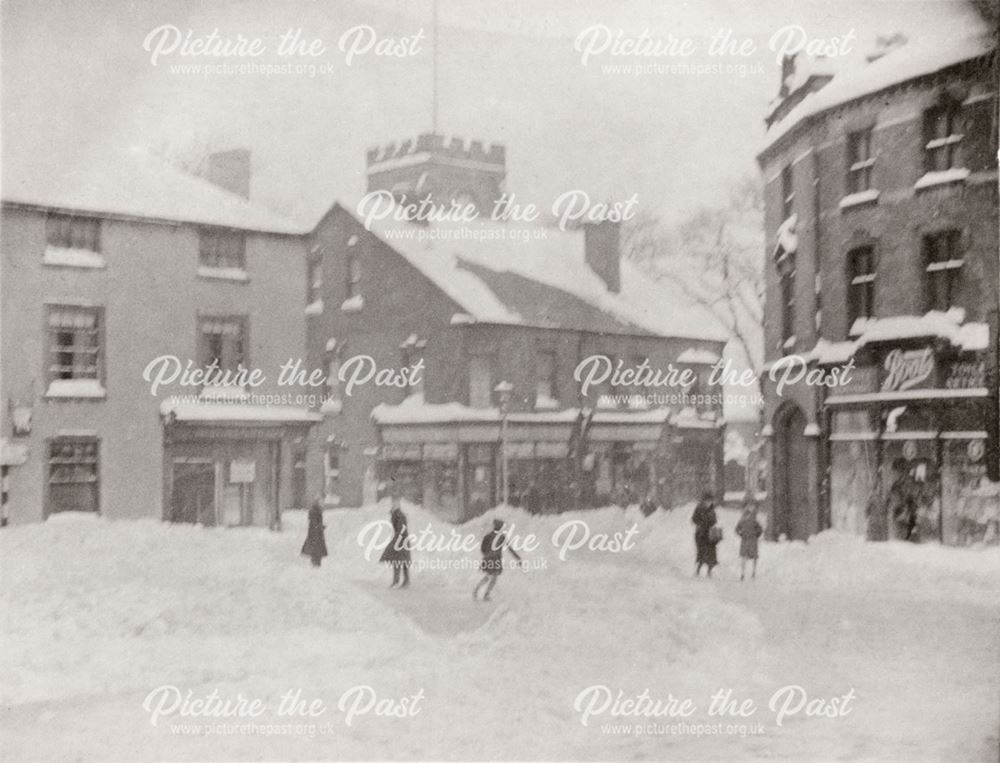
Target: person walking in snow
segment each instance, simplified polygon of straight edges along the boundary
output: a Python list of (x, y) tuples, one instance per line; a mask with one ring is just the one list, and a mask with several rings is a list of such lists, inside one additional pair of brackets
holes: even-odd
[(409, 569), (411, 562), (411, 552), (407, 542), (409, 537), (407, 519), (398, 502), (398, 498), (393, 497), (393, 506), (390, 512), (390, 520), (394, 535), (381, 554), (380, 561), (389, 564), (394, 571), (390, 588), (400, 587), (405, 588), (409, 586)]
[(480, 566), (485, 575), (476, 586), (474, 590), (474, 599), (479, 599), (479, 592), (482, 587), (487, 586), (482, 601), (489, 601), (492, 591), (503, 568), (503, 551), (506, 546), (517, 562), (522, 560), (513, 548), (507, 547), (508, 539), (503, 529), (503, 521), (497, 518), (493, 522), (493, 529), (486, 533), (481, 543), (482, 561)]
[(309, 557), (313, 567), (320, 567), (322, 559), (328, 555), (324, 531), (323, 514), (321, 500), (317, 497), (308, 510), (308, 524), (307, 535), (301, 551), (301, 555)]
[(741, 581), (745, 579), (745, 569), (747, 560), (752, 560), (752, 577), (755, 578), (758, 555), (758, 541), (763, 532), (763, 528), (757, 519), (757, 504), (751, 500), (746, 505), (742, 515), (736, 526), (735, 531), (740, 538), (740, 544), (739, 553), (741, 561)]
[(908, 470), (906, 460), (902, 458), (896, 458), (892, 466), (894, 478), (889, 490), (888, 501), (889, 512), (893, 518), (896, 528), (897, 537), (904, 540), (915, 540), (916, 535), (914, 531), (917, 523), (917, 512), (914, 485)]
[(707, 566), (707, 576), (711, 577), (713, 567), (717, 565), (717, 557), (716, 546), (721, 538), (721, 533), (717, 527), (717, 518), (713, 493), (705, 492), (696, 507), (692, 516), (692, 521), (696, 527), (694, 538), (696, 546), (696, 556), (695, 577), (699, 576), (702, 565)]

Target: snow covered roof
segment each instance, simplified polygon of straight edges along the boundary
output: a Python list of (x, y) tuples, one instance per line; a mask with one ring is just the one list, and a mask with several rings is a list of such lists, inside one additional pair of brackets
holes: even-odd
[(964, 30), (950, 30), (947, 37), (906, 42), (871, 62), (861, 60), (839, 69), (828, 83), (817, 91), (808, 95), (784, 117), (770, 125), (759, 153), (763, 154), (797, 125), (825, 111), (905, 82), (987, 54), (994, 48), (990, 32), (980, 27), (971, 27)]
[(9, 149), (5, 151), (0, 196), (4, 202), (89, 213), (211, 225), (260, 232), (287, 234), (306, 234), (308, 228), (202, 179), (175, 168), (165, 161), (138, 150), (102, 150), (71, 158), (42, 157)]
[(949, 341), (954, 347), (968, 351), (986, 350), (989, 340), (989, 327), (985, 322), (964, 322), (966, 312), (960, 308), (953, 308), (947, 312), (931, 311), (922, 316), (897, 316), (882, 318), (859, 319), (852, 328), (852, 333), (859, 334), (854, 341), (831, 342), (821, 338), (806, 357), (823, 365), (844, 363), (866, 344), (921, 338), (937, 338)]
[(590, 330), (601, 333), (640, 334), (723, 342), (729, 337), (709, 312), (693, 302), (678, 285), (664, 279), (654, 281), (626, 259), (620, 262), (621, 291), (614, 294), (584, 260), (584, 232), (537, 226), (525, 241), (524, 228), (515, 229), (496, 222), (479, 221), (458, 226), (432, 223), (427, 227), (386, 220), (373, 222), (372, 231), (441, 289), (469, 318), (453, 319), (452, 323), (479, 322)]

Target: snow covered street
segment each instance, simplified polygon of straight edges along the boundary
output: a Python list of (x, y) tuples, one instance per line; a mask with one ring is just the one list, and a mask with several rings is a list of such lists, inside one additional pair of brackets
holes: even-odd
[[(299, 556), (306, 518), (287, 514), (285, 531), (229, 530), (63, 516), (38, 525), (10, 528), (1, 535), (4, 630), (0, 669), (6, 759), (279, 759), (448, 758), (994, 760), (997, 748), (1000, 550), (867, 543), (827, 532), (806, 544), (763, 544), (759, 577), (740, 583), (732, 514), (721, 512), (726, 531), (714, 580), (693, 579), (690, 506), (651, 516), (618, 509), (540, 517), (505, 510), (514, 537), (538, 537), (523, 569), (506, 568), (490, 603), (472, 601), (479, 552), (415, 550), (412, 588), (388, 591), (389, 571), (357, 543), (362, 527), (386, 515), (380, 507), (326, 513), (329, 557), (318, 571)], [(583, 520), (591, 538), (637, 530), (622, 550), (559, 550), (550, 542), (560, 525)], [(416, 507), (407, 507), (411, 531), (447, 538), (453, 528)], [(242, 699), (264, 708), (256, 717), (217, 717), (223, 702)], [(753, 699), (751, 715), (709, 715), (711, 697), (729, 690), (727, 712)], [(687, 717), (641, 716), (656, 701), (665, 712), (687, 698), (696, 710)], [(489, 516), (456, 529), (482, 537)], [(214, 704), (174, 703), (169, 689)], [(649, 694), (645, 703), (603, 702), (620, 691), (626, 700)]]

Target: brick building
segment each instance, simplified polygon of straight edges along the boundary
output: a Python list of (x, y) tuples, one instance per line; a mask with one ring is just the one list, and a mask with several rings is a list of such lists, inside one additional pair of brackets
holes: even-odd
[[(37, 521), (61, 510), (93, 511), (112, 518), (150, 517), (207, 524), (274, 526), (280, 521), (280, 510), (293, 504), (293, 451), (320, 416), (295, 399), (301, 388), (275, 385), (280, 364), (305, 354), (306, 328), (302, 287), (306, 277), (307, 229), (248, 202), (249, 154), (237, 151), (212, 157), (209, 175), (229, 190), (134, 153), (95, 156), (70, 166), (11, 151), (5, 154), (0, 252), (0, 303), (2, 310), (0, 401), (2, 415), (5, 521)], [(267, 378), (261, 386), (165, 383), (153, 395), (146, 367), (160, 355), (226, 371), (242, 366), (262, 369)]]
[[(799, 57), (785, 61), (780, 92), (769, 112), (766, 145), (757, 158), (765, 181), (767, 256), (766, 368), (778, 370), (765, 383), (765, 433), (771, 436), (770, 532), (801, 539), (829, 526), (878, 538), (906, 535), (956, 544), (997, 537), (998, 508), (996, 439), (998, 262), (997, 65), (995, 33), (991, 31), (936, 46), (887, 37), (865, 63), (833, 73), (827, 62)], [(830, 383), (835, 373), (851, 367), (850, 383), (776, 385), (791, 356), (798, 356)], [(915, 518), (912, 527), (896, 521), (901, 506)]]
[[(308, 455), (313, 470), (323, 472), (327, 500), (349, 506), (374, 500), (381, 482), (459, 522), (502, 500), (503, 440), (507, 443), (509, 499), (539, 512), (657, 494), (665, 504), (691, 499), (703, 488), (721, 490), (722, 423), (721, 394), (708, 399), (707, 370), (720, 357), (725, 340), (709, 317), (686, 305), (667, 285), (651, 284), (618, 256), (618, 226), (611, 222), (571, 232), (482, 221), (458, 225), (417, 225), (381, 220), (366, 228), (352, 212), (336, 204), (314, 230), (311, 262), (309, 340), (311, 366), (328, 368), (333, 382)], [(505, 150), (427, 136), (368, 152), (368, 191), (389, 190), (401, 201), (432, 197), (439, 203), (454, 199), (473, 203), (486, 217), (503, 190)], [(626, 366), (689, 368), (696, 379), (685, 391), (706, 396), (659, 406), (656, 400), (598, 400), (602, 394), (672, 391), (599, 385), (583, 395), (573, 372), (583, 359), (596, 355)], [(386, 381), (349, 384), (371, 371)], [(418, 379), (407, 373), (420, 365)]]

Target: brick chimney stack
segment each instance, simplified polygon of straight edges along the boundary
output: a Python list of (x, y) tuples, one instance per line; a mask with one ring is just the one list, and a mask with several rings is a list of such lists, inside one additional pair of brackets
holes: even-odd
[(620, 292), (621, 287), (620, 268), (620, 222), (605, 221), (598, 223), (591, 223), (584, 225), (584, 236), (585, 258), (587, 264), (605, 283), (609, 291), (616, 293)]
[(219, 187), (249, 200), (250, 190), (251, 164), (251, 153), (249, 149), (239, 148), (212, 153), (208, 156), (205, 178)]

